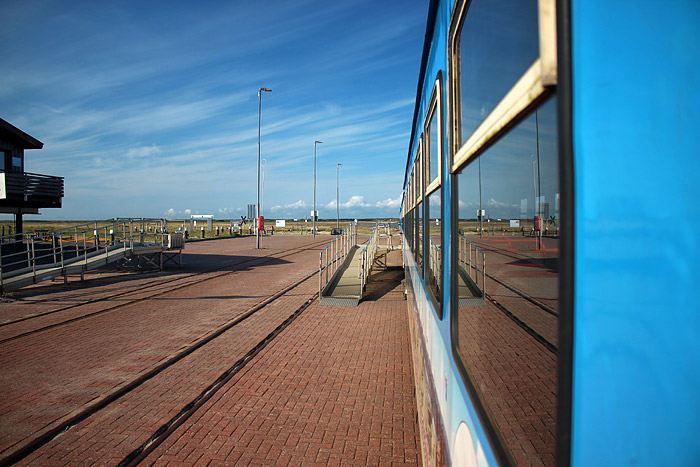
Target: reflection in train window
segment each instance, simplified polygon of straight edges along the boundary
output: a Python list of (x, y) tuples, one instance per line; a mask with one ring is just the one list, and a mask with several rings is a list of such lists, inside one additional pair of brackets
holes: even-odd
[(423, 251), (424, 247), (423, 240), (423, 216), (422, 214), (423, 202), (419, 202), (415, 210), (416, 214), (415, 220), (416, 228), (416, 253), (415, 255), (419, 273), (423, 278)]
[[(457, 255), (459, 303), (455, 317), (457, 351), (465, 369), (505, 446), (517, 463), (554, 465), (559, 299), (559, 192), (557, 140), (556, 96), (534, 111), (476, 159), (461, 169), (456, 178), (458, 196)], [(483, 287), (483, 276), (486, 280), (486, 300), (477, 300), (468, 294)], [(485, 210), (484, 231), (480, 232), (476, 214), (479, 209)]]
[(424, 158), (420, 150), (416, 159), (415, 169), (416, 179), (415, 177), (417, 193), (417, 200), (415, 221), (416, 225), (416, 261), (421, 278), (424, 276), (423, 269), (424, 246), (423, 227), (423, 213), (424, 201), (423, 197), (425, 192), (424, 175)]
[(427, 138), (426, 143), (426, 152), (428, 155), (427, 180), (429, 185), (431, 183), (439, 177), (440, 167), (440, 156), (438, 140), (437, 107), (434, 107), (429, 121), (426, 128), (426, 134)]
[[(441, 299), (442, 287), (441, 281), (442, 277), (442, 230), (441, 207), (441, 195), (442, 189), (438, 188), (429, 195), (427, 206), (428, 211), (426, 215), (428, 226), (428, 259), (427, 270), (427, 281), (429, 289), (432, 293), (433, 297), (438, 303), (442, 301)], [(442, 314), (439, 310), (437, 315), (441, 316)]]
[(461, 68), (459, 69), (461, 102), (461, 131), (460, 146), (465, 143), (479, 125), (534, 62), (539, 55), (538, 17), (537, 0), (473, 0), (470, 4), (461, 29), (459, 48)]

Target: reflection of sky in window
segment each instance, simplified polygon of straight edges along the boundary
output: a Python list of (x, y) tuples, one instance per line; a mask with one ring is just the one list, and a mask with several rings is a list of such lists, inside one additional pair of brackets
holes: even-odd
[[(537, 109), (537, 115), (533, 112), (481, 156), (482, 207), (489, 218), (504, 218), (517, 219), (521, 218), (521, 206), (526, 206), (525, 216), (529, 218), (535, 215), (535, 193), (539, 190), (544, 203), (549, 203), (549, 215), (558, 217), (556, 197), (559, 192), (558, 179), (558, 167), (556, 105), (556, 98), (552, 98)], [(479, 207), (479, 175), (478, 162), (475, 158), (462, 172), (458, 177), (459, 209), (460, 218), (471, 219), (476, 217), (476, 211)], [(537, 130), (539, 130), (539, 186), (537, 186)]]
[(462, 28), (460, 45), (462, 117), (461, 142), (465, 142), (478, 126), (539, 56), (537, 9), (537, 0), (473, 0), (470, 6)]
[(429, 208), (429, 219), (441, 218), (441, 189), (439, 188), (434, 191), (434, 192), (430, 194), (428, 198), (429, 202), (428, 206)]
[(429, 124), (428, 140), (429, 144), (428, 148), (429, 152), (429, 181), (431, 182), (438, 176), (439, 170), (438, 133), (437, 122), (437, 107), (433, 114)]

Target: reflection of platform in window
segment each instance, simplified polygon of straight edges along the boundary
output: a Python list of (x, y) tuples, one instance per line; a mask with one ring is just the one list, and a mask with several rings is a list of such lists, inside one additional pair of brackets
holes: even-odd
[(459, 307), (483, 305), (485, 295), (484, 291), (485, 277), (485, 255), (482, 250), (475, 245), (464, 235), (460, 233), (458, 236), (459, 240), (457, 274), (457, 286)]
[[(556, 412), (559, 280), (559, 246), (558, 229), (547, 229), (550, 202), (559, 198), (556, 103), (555, 96), (543, 104), (496, 141), (476, 159), (472, 160), (458, 172), (456, 180), (459, 212), (458, 224), (464, 232), (455, 246), (460, 259), (458, 273), (464, 283), (460, 291), (459, 307), (456, 314), (458, 352), (478, 391), (481, 402), (493, 416), (493, 421), (510, 452), (523, 452), (546, 463), (554, 457), (554, 440)], [(480, 204), (481, 199), (491, 218), (520, 219), (521, 235), (476, 234), (473, 207)], [(475, 258), (482, 258), (488, 265), (484, 301), (476, 306), (467, 298), (469, 277), (474, 278), (481, 265), (474, 265)], [(535, 216), (541, 216), (546, 237), (534, 236)], [(530, 428), (533, 420), (544, 429), (533, 432)]]

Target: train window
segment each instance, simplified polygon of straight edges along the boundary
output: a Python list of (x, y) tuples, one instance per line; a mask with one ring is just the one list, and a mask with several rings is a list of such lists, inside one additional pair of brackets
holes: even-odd
[(554, 17), (554, 0), (473, 0), (469, 2), (464, 0), (458, 3), (456, 19), (451, 30), (451, 62), (454, 88), (453, 103), (455, 107), (453, 131), (454, 151), (453, 172), (510, 128), (513, 122), (529, 112), (551, 94), (549, 86), (556, 85), (556, 55)]
[(441, 75), (439, 75), (435, 83), (432, 93), (426, 119), (425, 128), (426, 167), (427, 189), (428, 193), (432, 191), (441, 181), (441, 165), (442, 143), (439, 137), (442, 133), (441, 108)]
[[(439, 306), (442, 300), (442, 230), (441, 188), (439, 188), (427, 196), (427, 210), (426, 217), (427, 221), (428, 253), (427, 271), (426, 275), (428, 286), (433, 298)], [(441, 307), (437, 306), (438, 316), (442, 317)]]
[(409, 203), (408, 209), (410, 210), (413, 209), (415, 203), (414, 190), (414, 171), (412, 168), (409, 178), (409, 184), (408, 189), (409, 195), (409, 199), (408, 203)]
[[(459, 170), (455, 178), (458, 201), (455, 286), (458, 291), (457, 304), (452, 323), (455, 348), (465, 376), (471, 383), (490, 423), (516, 464), (554, 464), (556, 421), (559, 296), (559, 192), (556, 103), (555, 95), (535, 109), (484, 152)], [(486, 300), (478, 300), (485, 281)]]
[(518, 80), (537, 58), (539, 54), (537, 0), (499, 0), (495, 1), (473, 0), (469, 6), (464, 19), (460, 41), (461, 64), (469, 64), (461, 69), (461, 143), (463, 144)]
[(438, 140), (438, 133), (437, 116), (433, 108), (433, 112), (428, 123), (426, 130), (427, 139), (426, 142), (426, 148), (429, 155), (428, 159), (429, 163), (428, 168), (428, 179), (430, 184), (436, 181), (439, 182), (440, 176), (440, 154)]
[[(419, 146), (419, 150), (415, 165), (417, 198), (416, 213), (415, 221), (416, 227), (416, 236), (415, 240), (416, 248), (416, 261), (420, 275), (423, 276), (423, 254), (424, 250), (423, 221), (424, 218), (423, 213), (424, 202), (423, 204), (424, 186), (424, 167), (421, 146)], [(421, 137), (420, 141), (423, 142), (423, 138)]]
[(426, 221), (425, 234), (426, 238), (425, 249), (425, 274), (426, 282), (439, 317), (442, 318), (441, 298), (442, 288), (441, 284), (442, 270), (442, 210), (441, 203), (442, 161), (443, 145), (440, 135), (443, 135), (441, 96), (441, 73), (439, 73), (434, 85), (426, 116), (424, 133), (426, 155), (425, 159), (426, 187), (425, 217)]
[(420, 275), (423, 276), (423, 248), (424, 250), (423, 241), (424, 240), (423, 233), (423, 217), (422, 213), (423, 203), (419, 202), (416, 209), (416, 217), (415, 221), (416, 225), (416, 242), (415, 240), (416, 248), (416, 261)]
[(414, 195), (414, 170), (412, 170), (409, 179), (409, 186), (408, 190), (409, 194), (409, 198), (407, 210), (408, 210), (408, 223), (406, 227), (406, 232), (408, 243), (409, 248), (411, 252), (415, 252), (414, 231), (413, 217), (415, 200)]

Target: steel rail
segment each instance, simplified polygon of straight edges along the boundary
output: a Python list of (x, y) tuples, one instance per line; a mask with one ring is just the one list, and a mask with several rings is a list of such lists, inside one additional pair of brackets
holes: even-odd
[(314, 243), (285, 250), (274, 256), (265, 256), (253, 258), (248, 260), (224, 264), (211, 269), (163, 281), (154, 282), (131, 290), (114, 294), (89, 301), (17, 319), (0, 324), (1, 327), (37, 318), (51, 314), (76, 308), (87, 305), (109, 300), (121, 296), (143, 291), (152, 287), (171, 284), (225, 268), (234, 266), (236, 269), (183, 284), (177, 284), (165, 290), (143, 297), (137, 298), (100, 310), (28, 331), (0, 340), (0, 345), (24, 337), (105, 313), (117, 310), (126, 306), (151, 299), (184, 288), (222, 277), (229, 274), (240, 273), (243, 267), (250, 267), (251, 263), (257, 262), (262, 264), (299, 253), (318, 245)]
[[(317, 273), (313, 272), (283, 288), (212, 331), (164, 360), (147, 372), (128, 382), (124, 383), (114, 391), (91, 401), (78, 413), (68, 417), (36, 438), (5, 457), (0, 456), (0, 465), (9, 465), (20, 461), (74, 426), (100, 411), (186, 357), (252, 316), (287, 293), (311, 278)], [(194, 400), (202, 402), (198, 405), (191, 403), (185, 406), (186, 411), (190, 411), (188, 416), (182, 419), (182, 410), (176, 417), (180, 425), (203, 403), (212, 395), (233, 375), (232, 369), (240, 369), (309, 306), (319, 295), (314, 292), (306, 302), (296, 310), (271, 333), (261, 340), (241, 359), (223, 375), (230, 374), (224, 381), (221, 376)], [(127, 456), (119, 465), (127, 461), (128, 466), (140, 460), (165, 439), (160, 439), (166, 432), (160, 430), (156, 431), (157, 437), (151, 436), (147, 446), (142, 446)], [(168, 431), (166, 437), (173, 431)]]

